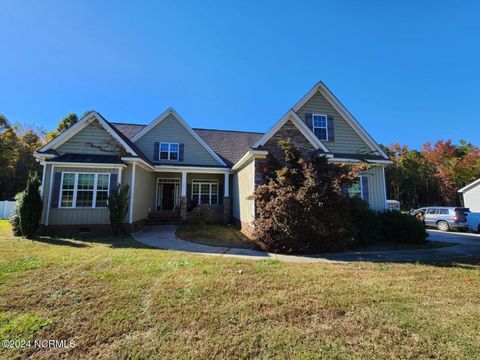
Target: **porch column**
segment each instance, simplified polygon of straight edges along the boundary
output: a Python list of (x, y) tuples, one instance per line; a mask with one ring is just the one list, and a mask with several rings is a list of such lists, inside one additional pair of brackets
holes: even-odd
[(231, 201), (229, 195), (229, 173), (225, 173), (224, 176), (224, 188), (223, 209), (223, 221), (225, 224), (230, 222), (230, 215)]
[(187, 173), (186, 171), (182, 171), (181, 186), (180, 207), (180, 216), (181, 220), (186, 220), (187, 204)]

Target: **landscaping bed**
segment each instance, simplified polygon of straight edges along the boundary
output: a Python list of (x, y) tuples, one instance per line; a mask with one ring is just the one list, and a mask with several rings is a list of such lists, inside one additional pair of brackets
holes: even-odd
[(227, 225), (209, 224), (205, 225), (181, 224), (178, 228), (176, 232), (177, 237), (188, 241), (211, 246), (234, 248), (251, 249), (260, 250), (258, 244), (251, 240), (243, 234), (239, 228), (235, 226)]

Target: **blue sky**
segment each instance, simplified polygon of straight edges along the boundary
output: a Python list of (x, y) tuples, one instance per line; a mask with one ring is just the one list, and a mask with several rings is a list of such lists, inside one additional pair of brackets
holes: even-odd
[(11, 122), (32, 123), (51, 130), (66, 113), (95, 109), (110, 121), (148, 123), (170, 106), (174, 107), (192, 127), (265, 131), (319, 80), (323, 80), (377, 141), (384, 144), (398, 142), (418, 148), (426, 141), (451, 138), (455, 141), (463, 138), (480, 146), (480, 29), (478, 1), (237, 1), (31, 1), (3, 0), (0, 4), (0, 110)]

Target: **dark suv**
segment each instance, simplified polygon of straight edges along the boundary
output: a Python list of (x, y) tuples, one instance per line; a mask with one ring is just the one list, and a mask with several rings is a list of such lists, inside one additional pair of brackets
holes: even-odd
[(412, 215), (423, 218), (425, 225), (431, 227), (435, 227), (442, 231), (448, 231), (451, 229), (464, 230), (468, 230), (469, 228), (467, 224), (467, 215), (470, 210), (468, 208), (452, 207), (425, 207), (413, 211)]

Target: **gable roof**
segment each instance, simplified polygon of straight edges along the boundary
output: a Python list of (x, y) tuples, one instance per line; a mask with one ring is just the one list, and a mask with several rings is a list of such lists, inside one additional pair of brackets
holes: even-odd
[(317, 150), (321, 149), (324, 153), (329, 153), (329, 151), (325, 145), (321, 142), (298, 116), (295, 111), (291, 109), (264, 134), (253, 146), (253, 148), (257, 148), (263, 146), (270, 138), (274, 136), (277, 132), (286, 122), (290, 120), (313, 146)]
[(138, 156), (138, 150), (131, 141), (122, 134), (99, 114), (95, 111), (91, 111), (83, 116), (77, 123), (67, 129), (37, 151), (37, 154), (48, 153), (49, 151), (57, 148), (94, 121), (96, 121), (129, 153), (134, 156)]
[(115, 122), (110, 122), (111, 126), (112, 125), (116, 128), (127, 137), (130, 139), (140, 131), (148, 125), (140, 124), (134, 124)]
[(137, 141), (156, 126), (166, 119), (169, 115), (173, 115), (186, 130), (199, 142), (201, 146), (205, 148), (210, 155), (222, 166), (228, 166), (205, 142), (183, 119), (171, 106), (167, 110), (155, 119), (149, 124), (134, 135), (131, 139), (132, 143)]
[(457, 191), (460, 193), (464, 193), (469, 191), (475, 187), (479, 185), (480, 185), (480, 179), (477, 180), (467, 185), (459, 190)]
[(368, 133), (345, 107), (327, 87), (322, 81), (319, 81), (314, 87), (293, 106), (293, 110), (296, 112), (300, 110), (300, 108), (318, 92), (320, 92), (325, 98), (342, 116), (352, 128), (365, 142), (373, 151), (377, 151), (381, 154), (384, 159), (389, 160), (388, 156)]
[(193, 130), (218, 154), (225, 160), (229, 166), (233, 166), (236, 163), (251, 149), (252, 145), (260, 139), (263, 134), (264, 133), (225, 130), (203, 129), (194, 128)]

